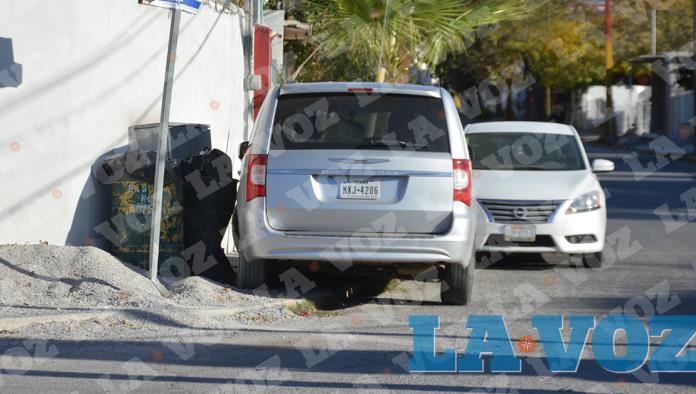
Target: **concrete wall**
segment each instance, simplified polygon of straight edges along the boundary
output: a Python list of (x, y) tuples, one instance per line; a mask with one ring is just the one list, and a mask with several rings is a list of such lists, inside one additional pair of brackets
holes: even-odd
[[(16, 87), (0, 87), (0, 244), (46, 241), (55, 244), (89, 244), (93, 242), (95, 218), (104, 206), (90, 169), (98, 158), (128, 144), (128, 126), (159, 121), (170, 11), (137, 4), (137, 0), (3, 0), (0, 16), (0, 38), (10, 39), (14, 63), (21, 65), (21, 79)], [(235, 156), (234, 152), (243, 135), (245, 101), (243, 87), (243, 57), (239, 15), (223, 14), (205, 7), (197, 16), (183, 14), (177, 61), (171, 121), (212, 125), (212, 145)], [(14, 75), (0, 71), (0, 78), (9, 79)]]

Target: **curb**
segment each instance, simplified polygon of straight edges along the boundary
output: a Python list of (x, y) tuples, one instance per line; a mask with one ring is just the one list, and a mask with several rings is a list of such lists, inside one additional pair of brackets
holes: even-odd
[(217, 316), (231, 316), (251, 311), (268, 308), (272, 308), (289, 307), (305, 299), (288, 299), (290, 300), (275, 301), (247, 307), (234, 307), (230, 308), (222, 307), (210, 307), (188, 306), (175, 306), (174, 309), (185, 310), (202, 315), (214, 317)]
[(123, 312), (119, 310), (114, 310), (112, 311), (99, 311), (77, 312), (58, 314), (48, 314), (36, 316), (14, 317), (0, 318), (0, 331), (8, 331), (17, 329), (28, 325), (64, 322), (71, 321), (84, 321), (93, 319), (113, 317)]
[[(57, 313), (30, 316), (12, 317), (0, 317), (0, 331), (9, 331), (35, 324), (44, 324), (66, 322), (74, 322), (115, 317), (119, 316), (126, 317), (128, 312), (137, 311), (152, 311), (145, 308), (140, 309), (139, 308), (122, 308), (90, 310), (83, 312), (72, 312), (56, 314)], [(292, 299), (290, 300), (275, 301), (247, 307), (221, 307), (189, 306), (179, 305), (171, 307), (174, 313), (177, 310), (184, 310), (198, 314), (212, 317), (221, 316), (232, 316), (251, 311), (267, 308), (272, 308), (289, 307), (305, 299)]]

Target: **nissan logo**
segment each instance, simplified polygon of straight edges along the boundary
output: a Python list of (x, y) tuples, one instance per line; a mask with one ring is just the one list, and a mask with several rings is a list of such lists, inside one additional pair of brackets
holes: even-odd
[(513, 213), (516, 218), (519, 219), (523, 220), (527, 218), (529, 212), (528, 212), (527, 208), (523, 207), (519, 207), (514, 209)]

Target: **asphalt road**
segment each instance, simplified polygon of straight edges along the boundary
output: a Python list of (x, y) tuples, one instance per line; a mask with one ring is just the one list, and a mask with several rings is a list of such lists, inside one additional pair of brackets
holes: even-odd
[[(409, 374), (405, 368), (413, 342), (407, 320), (411, 314), (437, 314), (440, 318), (437, 343), (438, 349), (455, 347), (461, 353), (467, 345), (466, 317), (473, 314), (503, 314), (514, 345), (522, 335), (536, 336), (530, 322), (532, 314), (591, 314), (599, 317), (611, 312), (624, 311), (644, 318), (657, 314), (696, 314), (696, 222), (696, 207), (684, 203), (690, 195), (696, 204), (696, 165), (682, 161), (672, 162), (655, 172), (646, 165), (656, 158), (641, 155), (642, 171), (625, 163), (626, 153), (593, 149), (591, 156), (614, 159), (618, 171), (600, 178), (608, 193), (609, 237), (617, 242), (607, 247), (610, 263), (600, 270), (589, 270), (549, 257), (549, 261), (515, 256), (478, 270), (473, 304), (466, 307), (440, 306), (436, 284), (404, 281), (399, 288), (379, 297), (339, 308), (325, 317), (312, 317), (255, 326), (240, 326), (228, 330), (182, 329), (179, 336), (135, 340), (127, 338), (82, 341), (50, 340), (46, 343), (33, 343), (27, 338), (0, 341), (1, 390), (5, 392), (84, 392), (103, 391), (172, 392), (266, 392), (363, 391), (458, 392), (462, 391), (513, 392), (694, 392), (695, 374), (658, 374), (642, 369), (628, 375), (606, 372), (595, 363), (590, 346), (585, 348), (578, 373), (552, 374), (546, 370), (540, 346), (531, 353), (516, 353), (523, 358), (523, 372), (516, 374)], [(663, 219), (653, 211), (666, 211), (665, 203), (673, 216), (686, 215), (686, 220)]]

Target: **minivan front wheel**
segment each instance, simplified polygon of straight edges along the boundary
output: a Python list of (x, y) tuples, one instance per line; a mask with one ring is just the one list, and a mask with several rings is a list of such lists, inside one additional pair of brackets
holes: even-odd
[(237, 284), (240, 289), (254, 289), (266, 283), (266, 261), (250, 261), (244, 257), (243, 253), (239, 253), (239, 266), (237, 278), (238, 280)]
[(455, 305), (465, 305), (471, 300), (475, 273), (476, 260), (473, 255), (468, 263), (465, 267), (460, 263), (450, 263), (445, 265), (444, 275), (441, 281), (441, 299), (444, 304)]

